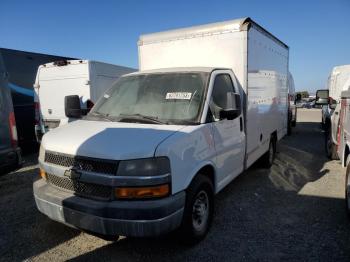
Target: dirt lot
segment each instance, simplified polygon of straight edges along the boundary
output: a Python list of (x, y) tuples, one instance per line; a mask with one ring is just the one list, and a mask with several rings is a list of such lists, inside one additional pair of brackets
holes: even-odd
[(216, 212), (212, 229), (204, 241), (193, 247), (184, 247), (171, 238), (159, 239), (136, 239), (124, 238), (115, 243), (105, 241), (52, 221), (37, 211), (32, 194), (32, 182), (37, 179), (36, 155), (27, 157), (25, 166), (20, 170), (0, 177), (0, 260), (5, 261), (29, 260), (40, 261), (44, 260), (59, 261), (65, 260), (82, 261), (185, 261), (236, 261), (267, 260), (350, 261), (350, 222), (345, 211), (344, 194), (344, 172), (338, 161), (329, 161), (325, 158), (323, 135), (320, 129), (320, 111), (311, 109), (299, 111), (297, 127), (292, 136), (284, 138), (279, 145), (277, 160), (270, 171), (253, 167), (239, 177), (217, 196), (216, 203)]

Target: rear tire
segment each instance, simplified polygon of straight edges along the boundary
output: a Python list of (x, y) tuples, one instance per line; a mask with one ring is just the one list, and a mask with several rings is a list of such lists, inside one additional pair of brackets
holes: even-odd
[(262, 166), (267, 169), (271, 167), (274, 161), (276, 153), (276, 138), (273, 136), (271, 136), (270, 140), (269, 147), (268, 151), (263, 155), (261, 161), (262, 159)]
[(329, 127), (327, 131), (325, 133), (325, 149), (327, 157), (332, 160), (338, 160), (339, 158), (337, 154), (337, 152), (336, 145), (333, 143), (332, 138), (332, 131), (330, 127)]
[(191, 183), (186, 192), (186, 200), (182, 224), (177, 232), (179, 237), (181, 237), (181, 242), (191, 245), (195, 244), (202, 240), (206, 235), (211, 227), (214, 209), (214, 189), (213, 185), (211, 181), (206, 175), (198, 174)]

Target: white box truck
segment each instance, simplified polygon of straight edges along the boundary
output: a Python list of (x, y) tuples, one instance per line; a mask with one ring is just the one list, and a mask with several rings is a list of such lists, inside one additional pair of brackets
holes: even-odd
[(341, 108), (341, 91), (348, 91), (348, 82), (350, 78), (350, 65), (341, 65), (333, 68), (328, 78), (327, 85), (327, 89), (318, 90), (316, 96), (316, 104), (322, 105), (322, 125), (325, 131), (325, 148), (326, 154), (329, 159), (339, 159), (337, 148), (339, 143), (338, 139), (338, 135), (340, 131), (339, 126), (339, 119)]
[(39, 66), (34, 86), (35, 93), (34, 97), (35, 115), (35, 131), (37, 139), (40, 142), (42, 135), (48, 131), (59, 126), (66, 124), (76, 119), (73, 117), (67, 117), (65, 110), (65, 97), (75, 95), (79, 97), (82, 113), (86, 114), (96, 101), (105, 91), (111, 87), (112, 83), (118, 79), (122, 75), (136, 71), (133, 69), (121, 66), (94, 61), (86, 60), (60, 60)]
[[(43, 137), (39, 158), (41, 179), (34, 183), (34, 194), (37, 208), (52, 219), (105, 236), (156, 236), (178, 229), (182, 234), (184, 241), (195, 242), (201, 240), (207, 233), (211, 225), (214, 207), (214, 196), (236, 177), (260, 158), (266, 167), (271, 166), (275, 156), (277, 142), (287, 133), (288, 107), (288, 46), (250, 19), (246, 18), (141, 36), (139, 42), (139, 59), (140, 71), (122, 77), (104, 94), (85, 118), (49, 132)], [(73, 98), (68, 104), (74, 104)]]

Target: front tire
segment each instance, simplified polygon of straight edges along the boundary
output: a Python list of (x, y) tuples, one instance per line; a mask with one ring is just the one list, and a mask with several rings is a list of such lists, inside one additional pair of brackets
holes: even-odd
[(192, 245), (197, 243), (205, 237), (209, 230), (211, 226), (213, 217), (214, 207), (214, 189), (213, 184), (210, 179), (206, 175), (198, 174), (191, 183), (186, 192), (186, 201), (182, 224), (179, 230), (179, 234), (182, 238), (182, 242)]

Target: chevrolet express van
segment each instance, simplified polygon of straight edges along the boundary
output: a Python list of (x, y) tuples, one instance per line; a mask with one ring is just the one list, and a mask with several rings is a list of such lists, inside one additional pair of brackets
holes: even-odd
[[(123, 76), (99, 100), (88, 115), (79, 120), (51, 131), (43, 136), (39, 159), (41, 179), (34, 183), (34, 195), (38, 209), (52, 219), (83, 230), (106, 236), (126, 235), (135, 237), (156, 236), (178, 230), (185, 241), (193, 243), (203, 239), (210, 228), (214, 212), (214, 196), (246, 169), (260, 158), (267, 168), (271, 166), (275, 156), (277, 143), (287, 133), (288, 113), (288, 46), (250, 19), (241, 19), (140, 36), (139, 44), (140, 71)], [(69, 115), (79, 113), (79, 107), (75, 97), (67, 97), (66, 110)]]

